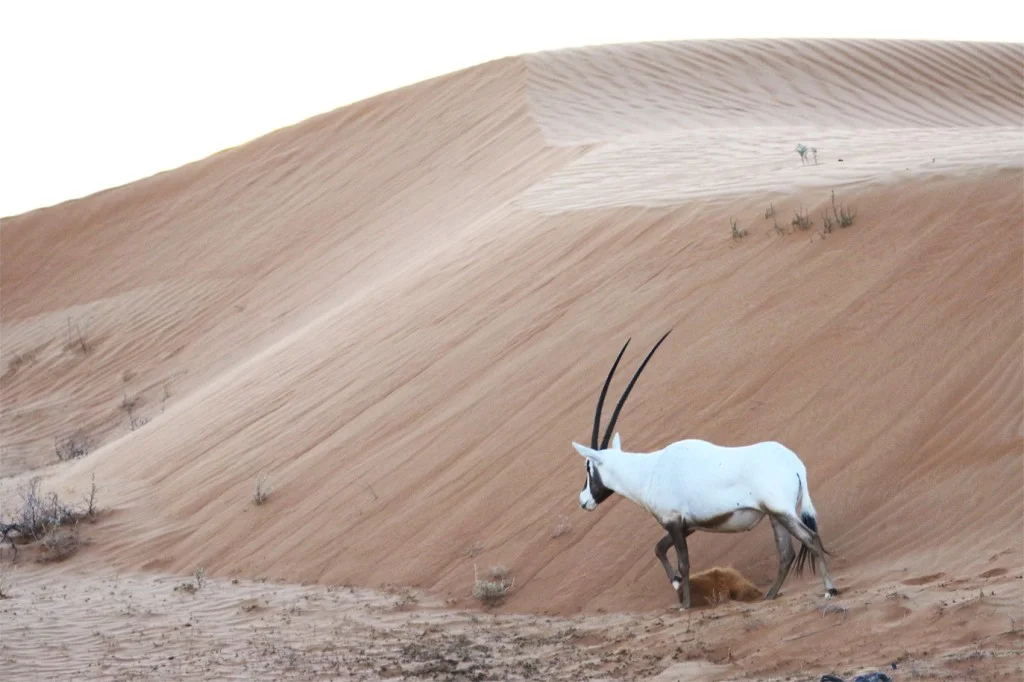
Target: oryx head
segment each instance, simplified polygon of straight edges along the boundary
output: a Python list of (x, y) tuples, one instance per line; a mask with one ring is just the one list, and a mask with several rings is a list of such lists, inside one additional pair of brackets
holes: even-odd
[[(619, 414), (639, 376), (654, 353), (671, 331), (670, 328), (649, 352), (633, 376), (619, 400), (600, 443), (599, 438), (601, 415), (604, 400), (613, 375), (631, 339), (627, 339), (614, 362), (606, 378), (597, 403), (590, 448), (573, 443), (578, 452), (586, 458), (587, 479), (579, 496), (580, 505), (584, 510), (591, 511), (616, 491), (604, 485), (601, 477), (599, 459), (586, 454), (607, 449)], [(621, 442), (616, 432), (612, 441), (612, 449), (621, 450)]]

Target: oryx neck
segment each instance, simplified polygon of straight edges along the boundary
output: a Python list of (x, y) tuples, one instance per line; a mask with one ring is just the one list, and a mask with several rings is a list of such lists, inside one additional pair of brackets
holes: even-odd
[(599, 468), (599, 472), (605, 485), (621, 495), (644, 507), (643, 498), (651, 480), (656, 458), (647, 455), (630, 453), (610, 449), (602, 451), (603, 463)]

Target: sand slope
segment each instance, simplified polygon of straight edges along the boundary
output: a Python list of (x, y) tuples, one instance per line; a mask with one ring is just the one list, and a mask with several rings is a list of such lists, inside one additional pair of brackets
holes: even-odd
[[(21, 474), (53, 460), (53, 435), (83, 428), (101, 448), (52, 474), (51, 486), (76, 496), (94, 473), (113, 512), (94, 528), (82, 565), (257, 578), (368, 586), (411, 585), (464, 601), (476, 565), (505, 564), (517, 577), (505, 610), (559, 613), (661, 609), (674, 599), (651, 552), (661, 530), (643, 511), (618, 498), (587, 515), (575, 500), (585, 472), (569, 441), (586, 441), (602, 377), (626, 336), (634, 338), (613, 393), (661, 332), (673, 328), (618, 423), (626, 448), (651, 449), (687, 436), (734, 444), (776, 438), (802, 454), (838, 585), (852, 598), (888, 608), (882, 585), (934, 574), (964, 580), (994, 569), (1011, 575), (1023, 562), (1024, 211), (1021, 46), (797, 41), (618, 46), (533, 55), (486, 64), (337, 110), (186, 167), (80, 200), (6, 219), (1, 230), (3, 475)], [(760, 586), (768, 586), (777, 565), (768, 524), (746, 535), (691, 537), (693, 568), (732, 564)], [(823, 235), (821, 217), (832, 191), (858, 213), (853, 227)], [(779, 235), (764, 214), (770, 204), (782, 228), (802, 208), (817, 222), (811, 230)], [(784, 599), (817, 597), (821, 583), (809, 576), (786, 583)], [(274, 487), (270, 503), (254, 508), (249, 496), (261, 472)], [(793, 149), (799, 141), (818, 150), (818, 163), (803, 164)], [(149, 423), (131, 432), (124, 396)], [(1003, 623), (1012, 599), (991, 607)], [(749, 236), (730, 240), (731, 219)]]

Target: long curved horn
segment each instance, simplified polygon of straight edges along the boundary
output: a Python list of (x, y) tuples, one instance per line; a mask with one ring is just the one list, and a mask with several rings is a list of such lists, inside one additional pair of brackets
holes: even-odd
[(605, 397), (614, 373), (631, 339), (631, 336), (625, 343), (619, 353), (604, 383), (597, 405), (594, 421), (591, 448), (597, 450), (599, 437), (601, 414)]
[(621, 410), (624, 405), (629, 394), (644, 368), (655, 352), (672, 330), (667, 331), (649, 352), (631, 379), (620, 399), (613, 413), (600, 447), (594, 449), (606, 449), (614, 430), (615, 424)]

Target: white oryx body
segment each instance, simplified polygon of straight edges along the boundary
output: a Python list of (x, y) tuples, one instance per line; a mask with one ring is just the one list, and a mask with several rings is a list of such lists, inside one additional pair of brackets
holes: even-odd
[[(610, 448), (599, 452), (574, 442), (577, 452), (598, 464), (605, 485), (646, 509), (663, 525), (681, 520), (686, 526), (712, 532), (730, 533), (749, 530), (762, 520), (768, 510), (793, 510), (802, 498), (802, 510), (816, 516), (806, 485), (806, 468), (797, 455), (780, 443), (768, 442), (736, 447), (727, 447), (696, 439), (681, 440), (651, 453), (624, 452), (617, 437)], [(581, 507), (592, 509), (596, 506), (587, 486), (580, 495)]]
[[(646, 356), (620, 398), (602, 439), (599, 443), (601, 411), (610, 381), (629, 341), (622, 348), (605, 381), (597, 404), (590, 447), (573, 442), (573, 446), (587, 461), (587, 480), (578, 498), (582, 508), (590, 512), (616, 492), (649, 511), (668, 533), (656, 544), (655, 552), (684, 608), (690, 608), (689, 564), (686, 537), (697, 530), (721, 533), (745, 532), (753, 528), (767, 515), (771, 521), (780, 560), (777, 578), (764, 598), (774, 599), (795, 560), (798, 573), (806, 562), (821, 567), (827, 598), (837, 594), (825, 561), (826, 552), (818, 534), (817, 516), (809, 494), (806, 468), (797, 455), (782, 444), (772, 441), (731, 448), (696, 439), (681, 440), (651, 453), (624, 452), (617, 432), (609, 448), (609, 437), (625, 401), (651, 356), (668, 336), (667, 332)], [(667, 559), (668, 548), (675, 546), (679, 570), (673, 570)], [(790, 539), (795, 536), (801, 545), (799, 554), (795, 553)]]

